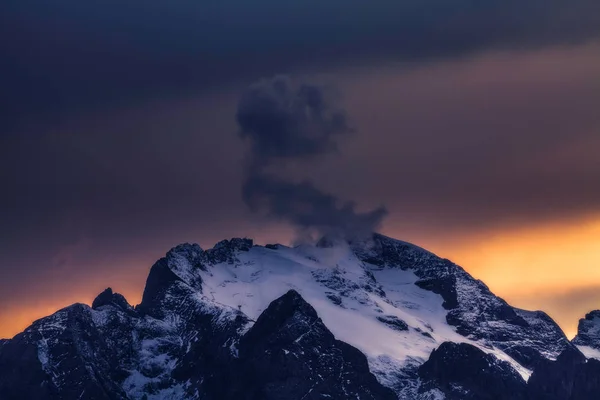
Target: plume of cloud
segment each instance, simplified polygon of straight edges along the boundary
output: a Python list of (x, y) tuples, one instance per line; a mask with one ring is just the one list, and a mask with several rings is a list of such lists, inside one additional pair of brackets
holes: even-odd
[(290, 78), (283, 76), (278, 76), (268, 80), (263, 80), (249, 87), (240, 100), (237, 113), (237, 120), (242, 138), (247, 138), (251, 143), (251, 157), (254, 167), (261, 168), (279, 160), (295, 158), (301, 159), (331, 152), (337, 149), (335, 138), (351, 132), (344, 112), (333, 106), (322, 89), (318, 86), (303, 84), (295, 87)]
[(253, 211), (263, 213), (270, 217), (287, 221), (304, 234), (312, 232), (349, 239), (367, 235), (379, 227), (388, 210), (382, 207), (363, 213), (356, 211), (353, 201), (340, 201), (336, 196), (322, 191), (309, 181), (295, 182), (288, 177), (269, 173), (266, 169), (294, 160), (307, 160), (333, 152), (337, 150), (337, 139), (352, 132), (344, 111), (334, 105), (323, 88), (308, 84), (295, 85), (289, 77), (278, 76), (268, 80), (263, 80), (249, 87), (240, 100), (236, 117), (240, 136), (249, 142), (248, 167), (243, 186), (242, 194), (245, 202)]

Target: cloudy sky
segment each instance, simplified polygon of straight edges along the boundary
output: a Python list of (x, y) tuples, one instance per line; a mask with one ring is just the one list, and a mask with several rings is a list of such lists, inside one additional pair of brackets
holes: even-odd
[(385, 234), (417, 243), (459, 263), (516, 306), (547, 310), (571, 336), (580, 317), (600, 304), (600, 4), (597, 0), (302, 0), (189, 0), (144, 2), (7, 0), (0, 5), (0, 43), (3, 59), (0, 69), (0, 287), (0, 336), (12, 336), (34, 319), (75, 301), (88, 302), (107, 285), (125, 294), (132, 304), (139, 301), (149, 266), (172, 246), (188, 241), (207, 247), (224, 238), (247, 235), (260, 243), (293, 241), (297, 233), (286, 218), (275, 220), (249, 211), (241, 190), (249, 175), (249, 142), (240, 138), (239, 104), (249, 86), (276, 75), (289, 77), (296, 84), (318, 86), (344, 115), (349, 129), (331, 150), (310, 158), (296, 157), (285, 164), (285, 173), (337, 198), (355, 201), (357, 215), (384, 205), (388, 213), (379, 228)]

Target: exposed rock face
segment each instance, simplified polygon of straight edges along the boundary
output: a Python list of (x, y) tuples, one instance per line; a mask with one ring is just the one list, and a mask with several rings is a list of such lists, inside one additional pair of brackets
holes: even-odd
[(124, 296), (118, 293), (113, 293), (112, 288), (108, 288), (97, 296), (94, 300), (92, 304), (92, 309), (100, 309), (101, 307), (110, 306), (115, 307), (121, 310), (130, 314), (135, 314), (135, 310), (127, 301)]
[(230, 389), (226, 398), (255, 400), (345, 398), (378, 399), (397, 399), (393, 391), (380, 385), (370, 372), (366, 357), (355, 348), (336, 339), (325, 326), (315, 311), (297, 292), (292, 290), (273, 302), (261, 315), (251, 329), (241, 338), (235, 376), (239, 379), (233, 387), (228, 381)]
[(105, 400), (127, 399), (127, 395), (118, 382), (125, 372), (111, 363), (112, 350), (108, 345), (94, 323), (91, 309), (86, 305), (75, 304), (37, 322), (3, 346), (0, 355), (0, 396), (3, 400), (32, 399), (75, 399), (79, 398)]
[(392, 329), (399, 331), (408, 331), (409, 329), (408, 325), (403, 321), (397, 317), (392, 315), (393, 316), (389, 316), (386, 315), (382, 316), (378, 316), (377, 319), (388, 326)]
[[(37, 321), (12, 340), (0, 340), (0, 400), (27, 399), (47, 400), (94, 399), (158, 400), (163, 399), (234, 400), (285, 399), (405, 399), (409, 400), (454, 399), (520, 399), (525, 384), (523, 379), (535, 369), (527, 394), (544, 396), (548, 391), (566, 389), (566, 400), (586, 399), (597, 391), (598, 361), (581, 359), (558, 327), (545, 313), (514, 309), (458, 266), (413, 245), (375, 234), (372, 239), (351, 244), (325, 239), (316, 246), (257, 246), (249, 239), (224, 240), (207, 251), (192, 243), (176, 246), (151, 267), (141, 303), (134, 308), (119, 294), (107, 289), (96, 298), (91, 307), (78, 303)], [(574, 374), (557, 379), (565, 366), (575, 367)], [(591, 337), (593, 329), (583, 329)], [(505, 389), (513, 397), (503, 397)]]
[(587, 346), (595, 349), (600, 350), (600, 310), (596, 310), (586, 314), (585, 319), (580, 319), (579, 323), (577, 336), (574, 338), (573, 343), (579, 346)]
[(544, 361), (538, 366), (532, 375), (528, 383), (529, 389), (529, 395), (531, 399), (548, 400), (580, 400), (597, 399), (600, 394), (600, 361), (593, 359), (586, 359), (584, 355), (576, 349), (570, 348), (564, 351), (555, 361)]
[(584, 364), (579, 367), (573, 383), (573, 387), (570, 400), (591, 400), (598, 399), (600, 395), (600, 361), (596, 359), (590, 359)]
[(507, 362), (501, 361), (492, 355), (486, 353), (470, 344), (445, 342), (437, 349), (433, 351), (429, 359), (419, 369), (419, 376), (427, 383), (422, 390), (427, 390), (429, 386), (440, 389), (444, 394), (447, 400), (522, 400), (527, 398), (527, 390), (525, 381)]
[(391, 239), (376, 233), (370, 243), (353, 243), (356, 254), (362, 261), (385, 268), (398, 268), (411, 271), (419, 278), (414, 285), (438, 294), (444, 299), (443, 306), (447, 311), (446, 320), (461, 335), (501, 349), (525, 367), (531, 369), (540, 361), (549, 357), (557, 357), (570, 343), (558, 325), (546, 314), (540, 311), (533, 312), (511, 307), (502, 299), (494, 295), (483, 282), (476, 280), (460, 267), (445, 259), (440, 258), (411, 244)]

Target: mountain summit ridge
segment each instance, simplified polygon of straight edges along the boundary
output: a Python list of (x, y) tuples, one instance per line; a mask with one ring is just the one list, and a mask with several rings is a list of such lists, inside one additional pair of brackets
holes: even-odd
[[(209, 250), (188, 242), (174, 247), (150, 269), (141, 303), (133, 308), (122, 296), (107, 289), (94, 300), (92, 307), (75, 304), (37, 321), (13, 339), (0, 343), (0, 394), (0, 400), (12, 400), (27, 387), (31, 398), (47, 399), (83, 397), (93, 399), (258, 399), (343, 398), (341, 393), (360, 398), (453, 399), (465, 391), (473, 394), (482, 391), (458, 375), (444, 378), (437, 369), (454, 362), (430, 361), (432, 368), (422, 368), (439, 346), (452, 351), (440, 353), (492, 368), (484, 375), (501, 388), (523, 388), (531, 373), (541, 366), (548, 372), (564, 351), (580, 352), (546, 313), (513, 308), (457, 265), (415, 245), (377, 234), (360, 241), (321, 240), (317, 246), (255, 245), (251, 239), (234, 238), (222, 241)], [(287, 318), (275, 304), (302, 304), (310, 321), (320, 321), (319, 333), (310, 340), (287, 343), (273, 341), (264, 348), (270, 354), (264, 376), (241, 387), (231, 384), (237, 375), (252, 374), (261, 355), (249, 349), (266, 339), (254, 333), (267, 312), (274, 318)], [(291, 325), (277, 325), (277, 336), (289, 337)], [(287, 368), (298, 369), (300, 380), (276, 371)], [(348, 374), (359, 386), (333, 377)], [(28, 371), (32, 372), (4, 376), (3, 371)], [(544, 382), (544, 373), (538, 374), (535, 382)]]

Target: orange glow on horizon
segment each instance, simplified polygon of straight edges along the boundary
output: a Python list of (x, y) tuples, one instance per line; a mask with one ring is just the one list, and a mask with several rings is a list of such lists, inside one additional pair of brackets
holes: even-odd
[(475, 277), (482, 280), (497, 295), (508, 301), (511, 305), (525, 309), (546, 311), (562, 328), (569, 338), (576, 334), (578, 320), (591, 310), (600, 308), (600, 216), (590, 216), (582, 219), (542, 224), (536, 226), (490, 232), (475, 235), (451, 244), (433, 243), (430, 249), (462, 266)]
[[(511, 305), (527, 309), (541, 309), (555, 319), (570, 338), (575, 335), (578, 320), (593, 309), (600, 309), (600, 215), (583, 219), (550, 223), (541, 225), (473, 234), (450, 242), (433, 238), (417, 244), (453, 261), (462, 266), (477, 278), (485, 282), (494, 293), (507, 300)], [(69, 282), (69, 287), (77, 286), (77, 292), (63, 287), (64, 296), (54, 295), (47, 297), (40, 293), (40, 299), (22, 306), (8, 307), (0, 311), (0, 338), (12, 337), (36, 320), (75, 302), (91, 303), (93, 299), (104, 287), (96, 281), (82, 283)], [(126, 281), (114, 279), (122, 285), (112, 286), (115, 291), (123, 294), (131, 304), (139, 304), (148, 267), (140, 265), (128, 272)]]
[[(77, 285), (79, 289), (75, 292), (68, 292), (63, 296), (58, 296), (52, 295), (38, 299), (30, 304), (20, 306), (10, 307), (0, 310), (0, 338), (11, 338), (15, 335), (21, 332), (36, 320), (52, 314), (61, 309), (75, 303), (82, 303), (91, 305), (95, 297), (105, 288), (98, 290), (99, 285), (92, 283), (87, 286), (78, 284)], [(143, 280), (140, 288), (127, 287), (125, 291), (113, 286), (113, 290), (124, 295), (129, 302), (134, 305), (140, 303), (143, 287)]]

